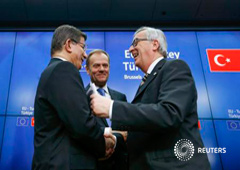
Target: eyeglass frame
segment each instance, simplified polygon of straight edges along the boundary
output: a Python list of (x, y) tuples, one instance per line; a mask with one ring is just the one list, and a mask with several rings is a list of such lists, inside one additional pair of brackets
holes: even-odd
[(154, 41), (152, 39), (142, 38), (136, 38), (132, 41), (131, 46), (136, 47), (139, 42), (142, 41)]
[[(72, 39), (70, 40), (77, 44), (80, 44), (80, 46), (85, 52), (87, 49), (87, 44), (84, 44), (80, 42), (75, 41), (77, 40)], [(84, 46), (81, 46), (82, 45)]]

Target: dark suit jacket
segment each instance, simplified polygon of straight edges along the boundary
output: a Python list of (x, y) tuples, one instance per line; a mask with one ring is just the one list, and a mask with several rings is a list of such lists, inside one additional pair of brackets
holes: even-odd
[(72, 63), (63, 61), (59, 59), (51, 59), (51, 60), (48, 66), (43, 72), (40, 79), (37, 90), (34, 107), (35, 111), (34, 115), (35, 119), (34, 134), (34, 153), (32, 165), (32, 169), (37, 170), (46, 170), (55, 169), (59, 170), (82, 169), (95, 169), (96, 167), (97, 158), (105, 156), (105, 141), (103, 136), (103, 132), (96, 120), (91, 114), (88, 101), (83, 84), (82, 80), (76, 67)]
[[(197, 93), (194, 81), (190, 70), (186, 63), (180, 60), (165, 61), (167, 60), (162, 60), (156, 65), (144, 84), (139, 88), (137, 93), (131, 104), (123, 102), (115, 101), (113, 105), (112, 120), (114, 122), (121, 123), (121, 125), (117, 127), (120, 130), (129, 130), (127, 142), (129, 157), (130, 170), (160, 170), (181, 169), (188, 170), (199, 169), (201, 170), (210, 169), (210, 165), (206, 154), (197, 153), (197, 147), (203, 147), (203, 145), (198, 128), (197, 101)], [(174, 145), (181, 139), (188, 139), (193, 143), (195, 150), (193, 157), (187, 161), (178, 160), (174, 153)]]
[[(127, 170), (128, 168), (128, 157), (126, 148), (126, 144), (121, 134), (117, 133), (114, 133), (114, 134), (117, 138), (117, 144), (114, 153), (108, 160), (102, 161), (98, 161), (98, 167), (97, 165), (98, 170)], [(111, 99), (121, 101), (127, 102), (126, 95), (116, 91), (108, 87), (108, 90), (111, 97)], [(103, 127), (109, 127), (105, 118), (101, 118), (97, 117), (96, 118), (99, 124)], [(112, 122), (112, 129), (115, 129), (116, 125)], [(90, 84), (86, 88), (86, 92), (90, 88)]]

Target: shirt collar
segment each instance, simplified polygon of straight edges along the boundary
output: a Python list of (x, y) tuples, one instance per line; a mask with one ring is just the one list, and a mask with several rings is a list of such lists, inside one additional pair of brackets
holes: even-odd
[(151, 74), (152, 71), (158, 62), (162, 60), (164, 57), (160, 57), (156, 59), (150, 66), (147, 71), (148, 74)]
[[(105, 91), (105, 93), (109, 94), (108, 87), (107, 88), (107, 83), (102, 87), (101, 88), (104, 89)], [(99, 89), (100, 88), (99, 85), (98, 87), (95, 83), (96, 89)], [(93, 83), (91, 82), (90, 82), (91, 84)]]
[(56, 56), (56, 58), (55, 56), (52, 58), (55, 58), (59, 59), (63, 61), (68, 61), (64, 58), (60, 57)]

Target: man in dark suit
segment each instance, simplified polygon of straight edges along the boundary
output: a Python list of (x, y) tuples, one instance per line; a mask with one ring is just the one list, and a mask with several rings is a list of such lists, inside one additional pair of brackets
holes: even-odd
[[(98, 92), (102, 95), (110, 99), (121, 101), (125, 101), (126, 102), (127, 100), (125, 95), (112, 89), (107, 86), (107, 83), (109, 75), (109, 71), (110, 63), (109, 64), (110, 59), (108, 54), (105, 50), (97, 49), (90, 52), (86, 61), (86, 69), (88, 74), (89, 74), (91, 81), (90, 83), (94, 83), (96, 87)], [(127, 170), (127, 158), (126, 145), (125, 143), (127, 132), (122, 132), (118, 131), (117, 133), (115, 130), (115, 133), (113, 133), (117, 140), (116, 141), (116, 145), (114, 154), (109, 158), (105, 160), (99, 160), (97, 166), (98, 170)], [(109, 121), (109, 119), (102, 118), (98, 118), (97, 116), (97, 120), (102, 127), (108, 127), (112, 127), (114, 129), (116, 125), (114, 124), (111, 125), (111, 121)], [(90, 88), (90, 84), (86, 87), (86, 91), (92, 90)]]
[(148, 27), (142, 27), (135, 32), (133, 41), (129, 50), (134, 58), (136, 64), (145, 74), (143, 79), (131, 104), (125, 102), (115, 101), (103, 98), (96, 95), (92, 95), (91, 107), (97, 116), (104, 117), (110, 117), (113, 122), (120, 123), (119, 130), (129, 130), (127, 139), (130, 170), (144, 170), (148, 169), (155, 170), (163, 170), (178, 169), (191, 170), (196, 169), (203, 170), (210, 169), (210, 165), (206, 153), (198, 153), (198, 148), (204, 148), (198, 128), (197, 101), (197, 93), (193, 77), (187, 64), (180, 60), (174, 60), (168, 61), (164, 59), (167, 57), (167, 45), (165, 35), (161, 30)]
[(35, 111), (34, 115), (35, 119), (34, 136), (34, 153), (32, 165), (32, 169), (37, 170), (48, 170), (55, 169), (59, 170), (82, 169), (96, 169), (97, 158), (111, 155), (113, 151), (114, 141), (114, 137), (110, 134), (107, 135), (97, 122), (95, 117), (91, 113), (82, 80), (79, 71), (83, 61), (87, 56), (85, 52), (85, 41), (87, 37), (83, 32), (72, 26), (66, 25), (62, 25), (55, 30), (52, 40), (51, 49), (51, 54), (52, 58), (49, 64), (42, 74), (39, 82), (35, 99), (35, 103), (34, 107)]

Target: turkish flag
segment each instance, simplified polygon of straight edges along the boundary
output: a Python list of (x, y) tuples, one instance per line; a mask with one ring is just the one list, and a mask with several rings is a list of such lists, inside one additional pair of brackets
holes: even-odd
[(199, 119), (198, 122), (198, 129), (201, 130), (201, 124)]
[(207, 49), (208, 62), (209, 62), (211, 72), (240, 72), (240, 49)]
[(31, 120), (31, 126), (34, 126), (35, 120), (34, 122), (34, 117), (32, 117)]

